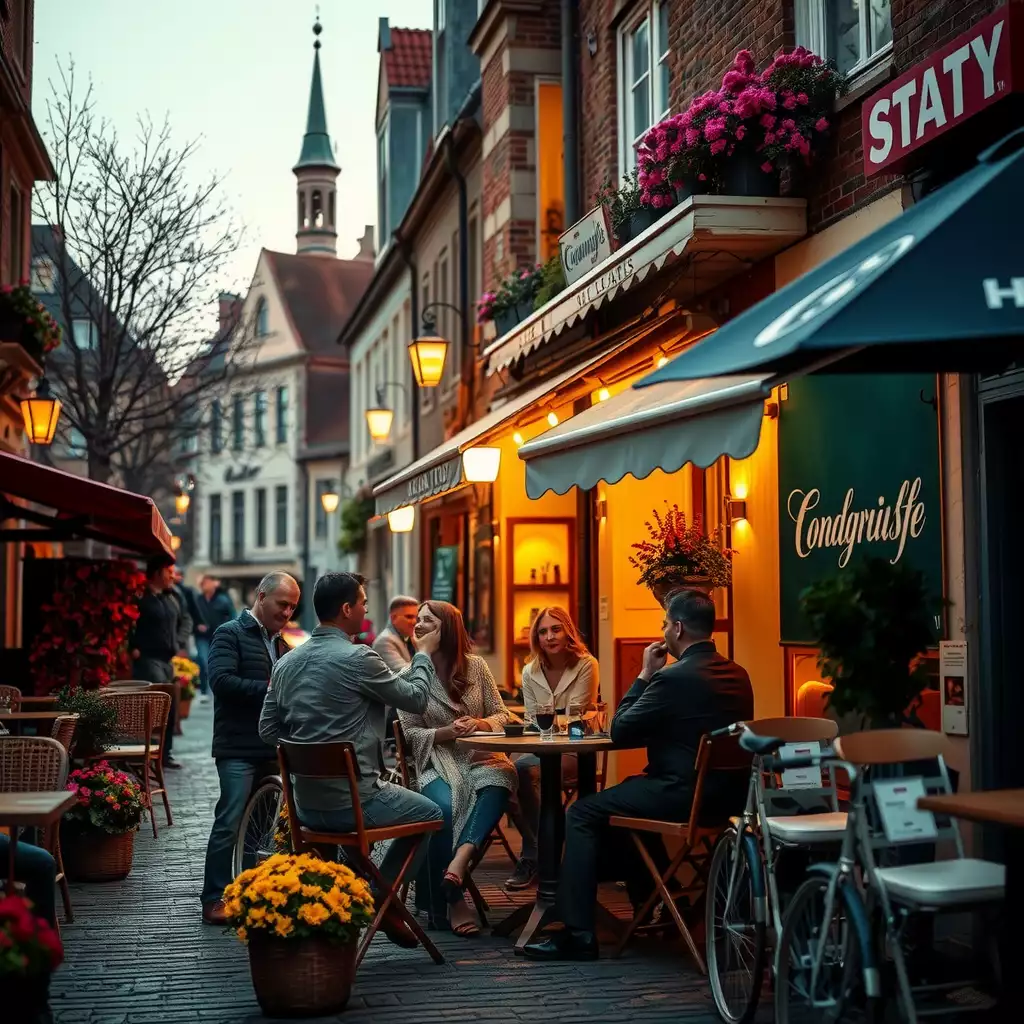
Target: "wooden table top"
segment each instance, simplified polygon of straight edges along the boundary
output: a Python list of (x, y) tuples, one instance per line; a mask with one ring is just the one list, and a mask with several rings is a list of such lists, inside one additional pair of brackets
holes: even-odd
[(74, 804), (77, 798), (76, 794), (65, 790), (54, 791), (7, 793), (0, 793), (0, 826), (45, 827), (53, 824)]
[(511, 754), (530, 753), (534, 754), (595, 753), (602, 750), (608, 750), (621, 746), (614, 743), (609, 736), (588, 736), (574, 741), (567, 736), (557, 736), (547, 742), (537, 734), (527, 734), (516, 737), (480, 733), (471, 736), (458, 738), (457, 743), (471, 749), (497, 751)]
[(20, 700), (22, 705), (28, 704), (39, 705), (54, 705), (60, 699), (55, 696), (41, 696), (23, 695)]
[(9, 712), (0, 713), (0, 722), (11, 722), (41, 720), (47, 720), (52, 721), (58, 718), (67, 716), (70, 713), (66, 711), (61, 711), (43, 710), (45, 711), (31, 711)]
[(918, 808), (980, 823), (999, 824), (1017, 828), (1024, 828), (1024, 789), (1007, 789), (1001, 790), (971, 792), (925, 796), (918, 799)]

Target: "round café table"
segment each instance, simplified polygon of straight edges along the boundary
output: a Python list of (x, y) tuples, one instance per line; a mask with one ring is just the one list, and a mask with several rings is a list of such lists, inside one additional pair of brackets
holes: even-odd
[[(590, 736), (574, 740), (562, 735), (545, 742), (536, 732), (516, 737), (479, 733), (456, 740), (469, 749), (506, 754), (513, 758), (523, 754), (534, 754), (540, 759), (540, 819), (538, 837), (538, 883), (535, 903), (522, 905), (492, 929), (494, 935), (507, 936), (522, 928), (515, 948), (518, 954), (552, 915), (557, 892), (564, 840), (565, 820), (562, 785), (561, 762), (562, 754), (576, 754), (578, 759), (577, 793), (580, 798), (596, 792), (596, 756), (598, 752), (622, 748), (606, 736)], [(618, 921), (606, 911), (601, 916), (610, 924)], [(605, 909), (598, 904), (599, 912)]]

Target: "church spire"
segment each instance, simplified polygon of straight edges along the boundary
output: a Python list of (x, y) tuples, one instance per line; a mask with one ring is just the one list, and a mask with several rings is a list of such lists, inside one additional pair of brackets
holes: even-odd
[(293, 169), (297, 183), (297, 254), (337, 256), (336, 217), (336, 182), (340, 169), (335, 159), (332, 145), (327, 126), (320, 65), (320, 38), (322, 27), (318, 16), (313, 28), (314, 36), (314, 62), (308, 109), (306, 130), (299, 159)]

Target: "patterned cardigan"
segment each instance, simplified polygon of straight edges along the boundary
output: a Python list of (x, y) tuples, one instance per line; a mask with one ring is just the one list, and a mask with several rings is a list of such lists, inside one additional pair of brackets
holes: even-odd
[(509, 716), (492, 675), (484, 659), (472, 654), (468, 659), (468, 686), (458, 702), (451, 698), (445, 685), (434, 672), (431, 679), (427, 706), (421, 715), (399, 710), (399, 717), (406, 737), (421, 789), (440, 777), (449, 785), (452, 794), (453, 836), (456, 845), (475, 804), (477, 791), (488, 786), (499, 786), (515, 792), (517, 779), (515, 767), (507, 755), (470, 750), (453, 741), (434, 744), (435, 730), (451, 725), (458, 717), (469, 716), (486, 720), (494, 731), (501, 731)]

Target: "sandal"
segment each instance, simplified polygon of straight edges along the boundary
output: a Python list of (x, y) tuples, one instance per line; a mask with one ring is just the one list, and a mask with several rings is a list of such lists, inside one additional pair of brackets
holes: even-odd
[(475, 921), (469, 920), (461, 923), (457, 926), (453, 926), (451, 930), (454, 935), (461, 937), (475, 937), (481, 934), (480, 929)]
[(441, 891), (446, 900), (449, 904), (457, 902), (463, 898), (464, 882), (462, 878), (450, 871), (445, 871), (441, 885)]

